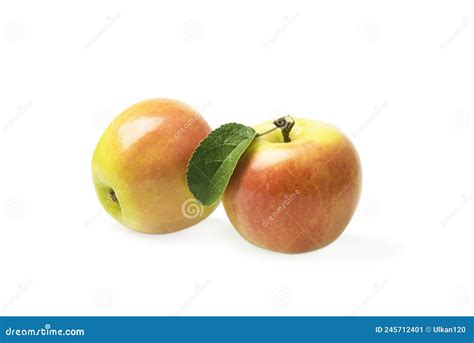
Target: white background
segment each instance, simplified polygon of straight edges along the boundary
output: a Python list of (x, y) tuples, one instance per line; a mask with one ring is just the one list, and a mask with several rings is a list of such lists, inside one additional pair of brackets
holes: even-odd
[[(470, 1), (398, 1), (394, 2), (374, 1), (88, 1), (2, 1), (0, 13), (0, 315), (473, 315), (474, 290), (473, 264), (474, 88), (474, 4)], [(92, 187), (90, 165), (94, 146), (112, 118), (133, 103), (152, 97), (173, 97), (196, 107), (214, 128), (231, 120), (251, 125), (286, 114), (322, 120), (338, 126), (352, 138), (361, 156), (364, 180), (361, 204), (346, 231), (335, 243), (319, 251), (295, 256), (269, 252), (250, 245), (235, 232), (220, 206), (209, 219), (192, 228), (175, 234), (150, 236), (124, 229), (102, 210)]]

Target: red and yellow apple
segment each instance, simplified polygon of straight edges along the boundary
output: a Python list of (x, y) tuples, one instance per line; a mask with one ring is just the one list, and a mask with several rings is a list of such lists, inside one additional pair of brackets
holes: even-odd
[[(285, 142), (281, 131), (277, 130), (256, 138), (241, 158), (229, 182), (222, 199), (226, 212), (232, 223), (239, 233), (250, 242), (260, 247), (283, 253), (298, 253), (310, 251), (323, 247), (334, 241), (343, 231), (349, 222), (357, 206), (361, 189), (361, 170), (359, 158), (355, 148), (348, 138), (337, 128), (321, 122), (296, 118), (290, 133), (290, 142)], [(267, 131), (272, 125), (271, 121), (260, 125), (255, 128), (258, 133)]]
[(137, 103), (120, 114), (104, 132), (94, 152), (92, 164), (93, 181), (97, 195), (104, 208), (111, 216), (124, 225), (137, 231), (148, 233), (167, 233), (186, 228), (206, 218), (217, 205), (210, 207), (203, 207), (193, 196), (188, 189), (185, 174), (189, 159), (201, 140), (212, 130), (199, 113), (184, 103), (169, 99), (152, 99)]

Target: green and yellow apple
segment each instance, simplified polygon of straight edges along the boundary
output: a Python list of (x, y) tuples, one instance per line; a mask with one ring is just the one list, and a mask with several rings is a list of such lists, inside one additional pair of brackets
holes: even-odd
[(188, 190), (185, 175), (188, 162), (193, 152), (201, 140), (206, 137), (211, 130), (208, 124), (194, 109), (179, 101), (168, 99), (152, 99), (137, 103), (120, 114), (104, 132), (94, 152), (92, 164), (93, 181), (97, 195), (104, 208), (111, 216), (124, 225), (137, 231), (148, 233), (167, 233), (186, 228), (206, 218), (217, 205), (203, 208)]
[[(361, 189), (361, 169), (359, 157), (351, 141), (337, 128), (321, 122), (296, 118), (294, 126), (289, 134), (290, 142), (285, 142), (281, 131), (277, 130), (258, 137), (249, 147), (239, 162), (224, 193), (222, 200), (227, 214), (237, 231), (250, 242), (263, 248), (285, 253), (298, 253), (310, 251), (323, 247), (334, 241), (343, 231), (349, 222), (357, 206)], [(272, 125), (271, 121), (260, 125), (255, 128), (258, 133), (267, 131)]]

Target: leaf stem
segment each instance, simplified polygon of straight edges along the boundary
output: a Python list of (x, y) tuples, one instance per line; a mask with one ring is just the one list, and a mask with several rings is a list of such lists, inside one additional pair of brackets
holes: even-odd
[(256, 137), (259, 137), (267, 134), (274, 131), (275, 130), (279, 128), (275, 126), (275, 127), (272, 128), (268, 130), (261, 133), (257, 133)]

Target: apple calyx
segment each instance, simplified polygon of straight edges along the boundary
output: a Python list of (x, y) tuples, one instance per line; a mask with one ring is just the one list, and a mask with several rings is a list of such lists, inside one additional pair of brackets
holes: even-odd
[(109, 192), (110, 198), (111, 198), (113, 202), (118, 203), (118, 199), (117, 198), (114, 190), (112, 189), (111, 188)]
[(262, 136), (275, 130), (279, 128), (282, 132), (283, 138), (285, 143), (290, 142), (291, 142), (289, 135), (295, 123), (295, 121), (292, 117), (288, 115), (277, 119), (273, 121), (273, 125), (275, 125), (275, 127), (262, 133), (258, 133), (257, 136), (258, 137)]

